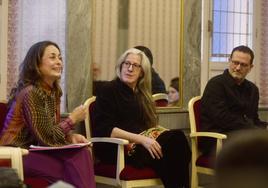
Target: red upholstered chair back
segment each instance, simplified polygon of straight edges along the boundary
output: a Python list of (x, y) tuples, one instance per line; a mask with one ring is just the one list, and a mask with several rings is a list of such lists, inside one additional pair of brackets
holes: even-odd
[[(201, 115), (200, 109), (201, 105), (201, 97), (199, 96), (194, 98), (190, 101), (191, 106), (190, 104), (189, 109), (189, 114), (191, 123), (190, 124), (191, 128), (191, 132), (199, 132), (201, 129), (200, 117)], [(201, 138), (197, 138), (197, 142), (199, 143), (197, 143), (199, 146), (200, 139)]]
[(201, 100), (196, 100), (198, 101), (195, 101), (193, 106), (194, 110), (194, 114), (196, 126), (196, 130), (197, 132), (200, 131), (201, 127), (200, 122), (200, 114), (201, 114), (200, 112)]
[(201, 108), (201, 96), (198, 96), (194, 97), (189, 101), (188, 106), (190, 122), (190, 125), (191, 133), (199, 132), (201, 128), (200, 118), (201, 114), (200, 110)]
[(156, 108), (157, 107), (164, 107), (168, 106), (168, 101), (164, 99), (162, 99), (155, 101)]
[(87, 106), (88, 106), (88, 114), (86, 114), (85, 125), (86, 134), (86, 138), (89, 139), (92, 137), (92, 127), (94, 127), (92, 117), (91, 119), (92, 115), (92, 114), (95, 104), (96, 97), (94, 96), (90, 98), (86, 100), (87, 101), (83, 104)]
[[(89, 106), (89, 112), (91, 117), (92, 117), (93, 111), (95, 105), (95, 101), (93, 101)], [(90, 132), (92, 136), (92, 134), (93, 130), (92, 130), (94, 127), (94, 122), (92, 118), (90, 118), (91, 132)]]
[[(7, 114), (7, 103), (4, 101), (0, 101), (0, 134), (4, 125), (5, 118)], [(0, 159), (0, 167), (11, 167), (11, 160), (7, 159), (9, 160), (4, 159)]]
[(5, 101), (0, 101), (0, 133), (2, 129), (3, 128), (6, 116), (8, 111), (7, 104)]
[(152, 95), (153, 100), (155, 103), (156, 107), (164, 107), (168, 106), (168, 95), (165, 93), (157, 93)]

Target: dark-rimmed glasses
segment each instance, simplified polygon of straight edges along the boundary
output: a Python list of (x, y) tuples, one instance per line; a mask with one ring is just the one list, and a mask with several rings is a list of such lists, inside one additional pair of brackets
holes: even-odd
[(232, 63), (236, 66), (240, 65), (240, 67), (245, 68), (249, 67), (250, 65), (251, 64), (247, 64), (239, 61), (231, 60)]
[(128, 67), (129, 69), (131, 65), (133, 69), (134, 70), (139, 70), (141, 67), (141, 65), (135, 63), (131, 63), (126, 61), (124, 62), (123, 63), (123, 67), (128, 69)]

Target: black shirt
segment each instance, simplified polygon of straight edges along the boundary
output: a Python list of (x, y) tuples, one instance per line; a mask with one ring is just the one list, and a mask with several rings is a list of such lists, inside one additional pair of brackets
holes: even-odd
[[(96, 101), (93, 112), (93, 119), (94, 125), (93, 132), (93, 136), (98, 137), (110, 137), (112, 131), (115, 126), (126, 131), (138, 134), (147, 129), (144, 122), (146, 121), (144, 115), (143, 111), (138, 101), (137, 94), (128, 86), (122, 82), (118, 79), (105, 83), (102, 87), (97, 96)], [(94, 150), (99, 159), (105, 162), (115, 162), (115, 157), (116, 149), (114, 144), (95, 144), (95, 148)], [(107, 151), (104, 154), (103, 151)]]
[(258, 109), (259, 93), (258, 89), (255, 84), (245, 79), (240, 85), (236, 84), (235, 80), (233, 79), (228, 70), (225, 70), (223, 74), (214, 77), (208, 82), (203, 95), (201, 99), (201, 126), (202, 131), (213, 131), (223, 133), (227, 133), (231, 131), (243, 129), (254, 128), (265, 125), (259, 120), (258, 113)]
[(151, 70), (152, 72), (152, 94), (161, 93), (165, 93), (167, 92), (165, 86), (164, 82), (160, 77), (158, 73), (152, 68)]

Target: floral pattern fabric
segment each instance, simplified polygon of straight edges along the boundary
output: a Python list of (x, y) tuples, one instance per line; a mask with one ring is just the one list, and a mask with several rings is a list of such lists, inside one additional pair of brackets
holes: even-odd
[[(161, 126), (156, 126), (158, 127), (153, 127), (146, 130), (140, 133), (140, 134), (145, 136), (156, 140), (158, 136), (162, 134), (164, 132), (170, 130)], [(134, 155), (133, 154), (135, 151), (136, 144), (135, 143), (131, 143), (129, 144), (125, 147), (125, 151), (126, 151), (128, 156)]]

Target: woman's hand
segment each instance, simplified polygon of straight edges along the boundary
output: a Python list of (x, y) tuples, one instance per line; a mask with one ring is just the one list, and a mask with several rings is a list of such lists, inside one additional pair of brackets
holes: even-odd
[(156, 159), (155, 158), (159, 159), (163, 157), (162, 150), (160, 144), (155, 140), (151, 138), (141, 135), (139, 136), (141, 136), (141, 140), (140, 142), (149, 152), (152, 157), (152, 158)]
[(152, 158), (156, 159), (155, 158), (159, 159), (163, 157), (162, 150), (160, 144), (155, 140), (151, 138), (147, 137), (143, 135), (132, 133), (116, 127), (114, 127), (111, 134), (111, 137), (116, 138), (121, 138), (129, 140), (131, 142), (143, 145), (149, 152), (152, 157)]
[(66, 139), (73, 144), (81, 143), (85, 143), (89, 142), (83, 135), (77, 134), (73, 133), (75, 134), (72, 134), (68, 135)]
[(81, 105), (77, 107), (73, 110), (73, 111), (69, 116), (69, 117), (72, 121), (74, 124), (81, 121), (85, 119), (86, 115), (86, 107), (82, 105)]

